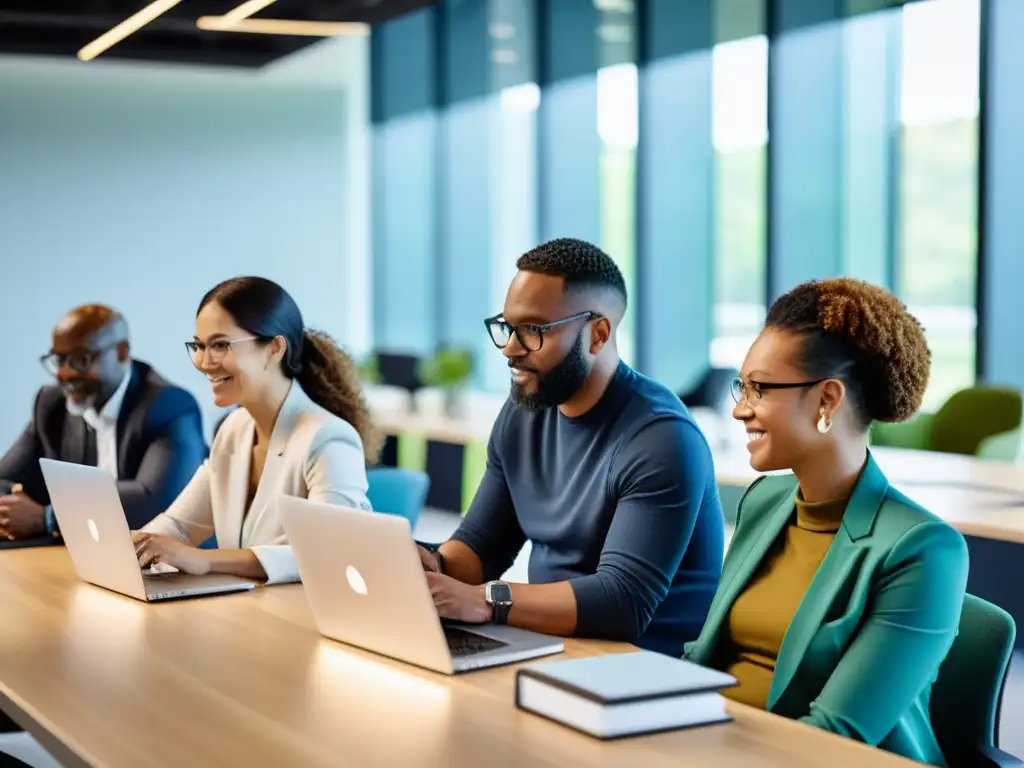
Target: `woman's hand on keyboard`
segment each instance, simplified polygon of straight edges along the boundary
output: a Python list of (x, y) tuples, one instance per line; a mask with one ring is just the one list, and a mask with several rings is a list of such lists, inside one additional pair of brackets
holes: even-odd
[(139, 560), (140, 567), (145, 568), (155, 564), (164, 564), (172, 566), (182, 572), (194, 575), (204, 575), (210, 572), (210, 561), (206, 551), (195, 548), (173, 538), (159, 535), (136, 532), (133, 536), (137, 556)]

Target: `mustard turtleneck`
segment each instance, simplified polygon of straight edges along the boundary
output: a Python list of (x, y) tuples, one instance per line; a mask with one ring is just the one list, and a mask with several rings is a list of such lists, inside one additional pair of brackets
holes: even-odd
[(804, 502), (798, 491), (795, 514), (766, 556), (744, 590), (733, 603), (722, 639), (726, 671), (738, 679), (738, 685), (723, 692), (727, 698), (765, 710), (779, 650), (786, 632), (808, 587), (839, 529), (848, 499), (811, 503)]

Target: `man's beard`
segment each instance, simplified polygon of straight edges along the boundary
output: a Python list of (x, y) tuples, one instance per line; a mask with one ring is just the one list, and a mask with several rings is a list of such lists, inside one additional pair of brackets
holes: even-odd
[[(590, 367), (584, 355), (583, 340), (584, 333), (582, 329), (575, 344), (565, 358), (544, 375), (534, 371), (536, 379), (536, 391), (529, 395), (520, 384), (512, 382), (510, 396), (516, 406), (529, 409), (539, 409), (553, 407), (563, 404), (576, 394), (586, 381), (590, 373)], [(514, 361), (510, 361), (510, 367), (514, 367)]]
[[(98, 396), (98, 387), (90, 383), (83, 385), (77, 382), (71, 382), (72, 386), (62, 385), (62, 389), (64, 394), (68, 411), (75, 415), (80, 415), (94, 406)], [(80, 392), (85, 396), (79, 401), (75, 401), (72, 397), (72, 391)]]

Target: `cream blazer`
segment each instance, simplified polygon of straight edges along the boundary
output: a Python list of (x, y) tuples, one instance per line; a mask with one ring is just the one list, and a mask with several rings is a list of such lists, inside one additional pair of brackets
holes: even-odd
[(273, 428), (264, 468), (249, 514), (245, 515), (255, 424), (247, 410), (239, 408), (223, 422), (212, 444), (210, 457), (168, 509), (144, 527), (143, 531), (170, 536), (195, 546), (216, 534), (218, 547), (251, 549), (267, 572), (267, 584), (299, 581), (298, 568), (280, 520), (276, 501), (283, 494), (370, 511), (363, 447), (357, 431), (350, 424), (315, 404), (294, 381)]

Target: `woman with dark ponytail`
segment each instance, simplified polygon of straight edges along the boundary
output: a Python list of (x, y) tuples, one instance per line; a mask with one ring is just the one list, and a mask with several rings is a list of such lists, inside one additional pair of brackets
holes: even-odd
[[(280, 583), (299, 580), (298, 570), (277, 512), (276, 499), (282, 494), (368, 510), (366, 464), (374, 462), (381, 444), (362, 396), (356, 365), (328, 335), (306, 329), (299, 309), (290, 295), (273, 281), (257, 277), (240, 277), (220, 283), (203, 298), (197, 314), (195, 337), (185, 345), (194, 364), (209, 380), (217, 406), (241, 406), (225, 419), (215, 435), (210, 458), (168, 510), (134, 535), (140, 565), (167, 564), (189, 574), (223, 573)], [(220, 548), (213, 550), (197, 548), (214, 534)]]

